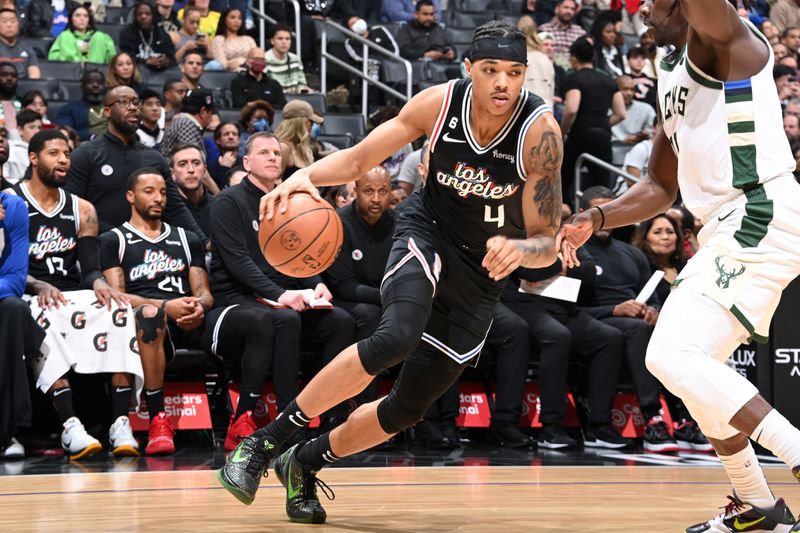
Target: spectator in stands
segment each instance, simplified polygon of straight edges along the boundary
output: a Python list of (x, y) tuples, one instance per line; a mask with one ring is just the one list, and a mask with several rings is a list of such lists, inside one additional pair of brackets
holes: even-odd
[(800, 97), (800, 85), (797, 79), (797, 72), (789, 67), (782, 65), (777, 65), (773, 70), (773, 76), (780, 101), (785, 105), (790, 99), (794, 99)]
[(602, 12), (594, 22), (590, 32), (594, 46), (594, 63), (596, 68), (607, 73), (613, 78), (617, 78), (625, 72), (624, 56), (621, 49), (617, 44), (618, 35), (615, 22), (607, 13), (609, 12)]
[(389, 205), (390, 209), (395, 209), (407, 199), (408, 193), (403, 189), (398, 186), (400, 185), (394, 184), (392, 190)]
[(178, 10), (178, 19), (184, 21), (184, 12), (189, 8), (193, 7), (200, 10), (201, 18), (198, 28), (198, 32), (211, 38), (215, 37), (221, 16), (220, 12), (209, 9), (210, 0), (187, 0), (185, 8)]
[[(252, 37), (246, 34), (243, 14), (238, 8), (231, 8), (224, 12), (220, 20), (219, 27), (211, 44), (211, 49), (213, 60), (206, 65), (206, 70), (224, 70), (232, 72), (237, 72), (244, 67), (248, 51), (257, 46)], [(300, 67), (302, 72), (302, 63)]]
[(617, 78), (616, 83), (625, 103), (626, 111), (624, 119), (612, 127), (612, 141), (613, 165), (622, 166), (626, 155), (636, 144), (653, 136), (656, 117), (656, 111), (650, 106), (634, 99), (636, 88), (632, 78), (626, 74)]
[[(611, 127), (624, 119), (626, 115), (625, 102), (615, 82), (604, 73), (593, 68), (594, 46), (585, 38), (579, 38), (570, 48), (570, 59), (574, 72), (568, 76), (565, 85), (565, 108), (561, 123), (562, 130), (567, 136), (562, 172), (562, 187), (565, 198), (571, 198), (574, 193), (573, 186), (576, 159), (583, 153), (588, 153), (609, 163), (612, 163)], [(591, 172), (591, 184), (609, 186), (609, 175), (607, 171), (599, 169)]]
[(126, 86), (130, 87), (138, 94), (145, 90), (145, 86), (142, 82), (142, 78), (141, 73), (133, 57), (127, 52), (123, 51), (116, 54), (109, 63), (106, 75), (106, 84), (109, 89), (119, 86)]
[(64, 135), (68, 142), (69, 147), (71, 152), (75, 150), (82, 143), (75, 129), (67, 125), (58, 125), (57, 129)]
[(783, 44), (779, 42), (772, 45), (774, 55), (776, 63), (779, 63), (782, 59), (789, 56), (790, 58), (788, 48)]
[(572, 22), (578, 10), (578, 5), (575, 0), (559, 0), (556, 4), (555, 11), (555, 15), (551, 21), (541, 25), (539, 29), (552, 35), (554, 40), (554, 54), (553, 59), (555, 63), (566, 69), (570, 66), (570, 59), (571, 53), (570, 48), (573, 42), (587, 33), (582, 27)]
[[(124, 225), (104, 235), (101, 243), (104, 271), (113, 286), (128, 292), (133, 306), (137, 309), (137, 341), (145, 374), (144, 387), (150, 422), (146, 455), (174, 454), (174, 431), (165, 411), (163, 394), (164, 368), (173, 356), (173, 346), (206, 350), (226, 360), (241, 358), (242, 390), (239, 406), (230, 421), (224, 446), (226, 450), (233, 450), (242, 438), (251, 434), (257, 428), (251, 416), (268, 371), (273, 353), (273, 334), (269, 313), (257, 308), (240, 306), (212, 308), (214, 304), (206, 271), (202, 243), (197, 236), (180, 227), (175, 227), (162, 222), (163, 206), (168, 194), (166, 181), (156, 168), (141, 168), (129, 176), (126, 197), (131, 205), (130, 218)], [(157, 265), (161, 267), (147, 276), (141, 276), (141, 265)]]
[(197, 223), (207, 235), (210, 235), (210, 214), (214, 196), (203, 186), (203, 179), (206, 174), (205, 154), (199, 146), (188, 144), (178, 144), (174, 149), (169, 159), (172, 176), (178, 187), (181, 197)]
[(364, 35), (368, 31), (369, 23), (378, 21), (380, 17), (381, 3), (373, 0), (339, 0), (334, 3), (330, 15), (331, 18), (338, 21), (356, 33)]
[(624, 336), (619, 330), (594, 318), (584, 310), (578, 309), (574, 302), (542, 296), (541, 289), (560, 275), (580, 280), (583, 290), (593, 285), (596, 275), (596, 267), (590, 255), (581, 247), (581, 265), (573, 269), (564, 269), (560, 260), (550, 267), (541, 269), (518, 269), (503, 292), (502, 301), (509, 309), (523, 318), (530, 330), (531, 343), (539, 348), (540, 421), (543, 427), (538, 437), (539, 448), (558, 449), (574, 447), (578, 443), (563, 430), (568, 363), (572, 354), (589, 357), (587, 402), (589, 407), (589, 427), (586, 433), (585, 447), (622, 448), (630, 443), (610, 427), (612, 402), (615, 395), (624, 351)]
[(230, 169), (226, 175), (228, 187), (233, 187), (239, 184), (247, 175), (247, 171), (242, 167), (237, 166)]
[(135, 170), (147, 167), (157, 168), (167, 181), (168, 201), (164, 213), (164, 218), (197, 234), (204, 243), (208, 240), (182, 202), (176, 186), (170, 176), (170, 170), (166, 161), (158, 151), (143, 146), (137, 139), (136, 132), (140, 121), (141, 103), (135, 92), (129, 87), (121, 86), (110, 90), (106, 96), (102, 112), (108, 121), (107, 131), (93, 140), (82, 144), (71, 155), (71, 163), (65, 190), (89, 201), (95, 206), (102, 231), (121, 225), (126, 221), (128, 211), (124, 206), (128, 204), (125, 195), (127, 178)]
[(270, 40), (272, 48), (265, 53), (266, 65), (266, 72), (281, 85), (284, 92), (291, 94), (312, 92), (312, 88), (308, 87), (302, 64), (299, 57), (290, 51), (292, 39), (290, 27), (283, 25), (276, 25)]
[(437, 23), (436, 14), (432, 0), (418, 0), (415, 6), (415, 16), (414, 20), (402, 25), (397, 32), (396, 38), (400, 51), (401, 56), (410, 60), (416, 60), (424, 58), (434, 61), (452, 61), (456, 60), (455, 48), (450, 34)]
[[(636, 301), (637, 296), (652, 275), (647, 259), (640, 250), (611, 236), (610, 230), (597, 230), (585, 245), (586, 250), (594, 259), (597, 266), (597, 277), (591, 290), (584, 300), (586, 310), (594, 317), (622, 331), (626, 339), (625, 353), (640, 406), (646, 422), (644, 448), (649, 451), (677, 451), (677, 443), (671, 436), (662, 416), (658, 381), (647, 369), (644, 362), (647, 345), (658, 317), (659, 299), (654, 293), (645, 304)], [(580, 204), (584, 210), (606, 203), (615, 197), (609, 188), (596, 186), (585, 190)]]
[(31, 426), (32, 405), (27, 384), (28, 380), (26, 360), (35, 360), (45, 333), (32, 317), (28, 304), (21, 299), (25, 286), (28, 264), (28, 234), (29, 222), (24, 202), (15, 195), (1, 191), (4, 187), (0, 177), (0, 398), (4, 398), (0, 405), (0, 457), (7, 459), (19, 459), (25, 456), (25, 448), (16, 437), (20, 429)]
[(207, 89), (195, 89), (189, 91), (182, 101), (181, 112), (174, 116), (165, 130), (161, 145), (161, 153), (167, 158), (171, 156), (176, 146), (181, 145), (191, 145), (198, 146), (205, 157), (205, 152), (203, 140), (203, 131), (208, 128), (216, 111), (215, 103), (212, 92)]
[(69, 9), (76, 5), (69, 1), (55, 3), (50, 0), (31, 0), (27, 5), (25, 12), (25, 16), (26, 24), (24, 29), (27, 36), (41, 38), (57, 38), (60, 33), (67, 27)]
[(146, 147), (153, 148), (160, 144), (164, 136), (164, 130), (159, 123), (162, 117), (163, 112), (161, 96), (157, 92), (150, 89), (147, 89), (138, 95), (142, 103), (141, 120), (136, 133), (139, 140)]
[(697, 234), (696, 219), (686, 207), (682, 204), (675, 204), (667, 211), (667, 215), (676, 221), (681, 230), (683, 245), (683, 257), (687, 260), (693, 256), (699, 248), (699, 244), (697, 240)]
[(162, 70), (176, 64), (175, 49), (172, 40), (163, 28), (154, 23), (154, 9), (146, 0), (141, 0), (134, 5), (134, 21), (121, 31), (119, 39), (119, 46), (120, 50), (127, 52), (139, 63), (143, 64), (154, 70)]
[(19, 41), (20, 31), (19, 17), (14, 9), (0, 9), (0, 63), (10, 63), (16, 68), (18, 78), (40, 79), (41, 73), (38, 64), (38, 57), (33, 47)]
[[(408, 156), (414, 151), (413, 147), (410, 143), (403, 146), (394, 153), (382, 163), (383, 167), (388, 171), (393, 180), (396, 180), (400, 174), (403, 163)], [(380, 108), (370, 117), (374, 128), (376, 128), (382, 124), (392, 119), (398, 115), (400, 111), (399, 107), (392, 105), (388, 105)]]
[(197, 51), (190, 51), (185, 54), (180, 65), (180, 70), (183, 74), (182, 79), (183, 83), (189, 90), (198, 89), (201, 87), (200, 80), (204, 72), (204, 57)]
[(47, 100), (41, 91), (35, 89), (26, 92), (22, 97), (20, 101), (22, 109), (29, 109), (38, 113), (42, 116), (42, 124), (50, 124), (51, 122), (47, 116), (48, 110), (48, 105)]
[(10, 131), (15, 131), (16, 127), (16, 115), (22, 107), (21, 102), (16, 95), (18, 84), (18, 80), (17, 71), (13, 64), (6, 62), (0, 62), (0, 119), (5, 127)]
[(314, 113), (313, 109), (309, 103), (301, 100), (292, 100), (284, 106), (282, 120), (275, 131), (275, 135), (280, 141), (282, 151), (283, 171), (283, 179), (288, 179), (296, 170), (306, 167), (314, 162), (313, 152), (311, 143), (312, 139), (317, 137), (324, 118)]
[(783, 123), (784, 131), (790, 144), (796, 142), (800, 139), (800, 119), (797, 115), (789, 114), (785, 114), (783, 118)]
[(8, 159), (3, 168), (3, 177), (7, 183), (15, 184), (24, 178), (29, 167), (28, 146), (31, 138), (42, 129), (42, 124), (41, 115), (32, 110), (22, 110), (17, 115), (16, 123), (19, 139), (11, 139), (8, 141), (9, 149), (9, 154)]
[(796, 0), (777, 0), (772, 5), (769, 12), (769, 19), (779, 32), (783, 32), (787, 28), (795, 28), (800, 27), (800, 3)]
[(169, 122), (174, 114), (179, 112), (182, 101), (188, 91), (188, 89), (182, 79), (175, 79), (165, 83), (163, 89), (165, 122)]
[(791, 26), (784, 29), (781, 35), (781, 42), (788, 50), (790, 56), (797, 57), (798, 55), (798, 51), (800, 48), (800, 27)]
[(403, 162), (397, 180), (398, 187), (408, 195), (422, 187), (426, 178), (426, 171), (429, 161), (429, 141), (427, 138), (420, 149), (408, 155)]
[(65, 30), (61, 32), (51, 46), (48, 55), (48, 60), (53, 61), (76, 62), (82, 63), (86, 62), (108, 64), (116, 53), (114, 41), (108, 34), (95, 30), (94, 21), (87, 7), (82, 5), (74, 7), (70, 15), (68, 23)]
[(761, 29), (762, 34), (766, 37), (769, 43), (774, 46), (776, 44), (780, 43), (780, 38), (781, 30), (778, 30), (776, 26), (769, 20), (765, 20), (762, 24)]
[(656, 81), (648, 76), (645, 70), (646, 66), (647, 56), (643, 48), (639, 46), (635, 46), (630, 48), (627, 54), (628, 64), (628, 72), (635, 86), (634, 100), (646, 103), (656, 110), (657, 102), (657, 92)]
[(182, 24), (173, 8), (175, 4), (175, 0), (156, 0), (155, 5), (156, 10), (155, 17), (158, 25), (164, 29), (169, 34), (180, 31)]
[(271, 105), (264, 100), (255, 100), (246, 103), (240, 112), (240, 119), (239, 124), (241, 128), (241, 142), (239, 152), (240, 157), (243, 156), (244, 149), (243, 147), (249, 136), (255, 133), (263, 131), (272, 131), (271, 128), (274, 118), (274, 111)]
[(209, 155), (208, 166), (208, 171), (220, 190), (228, 186), (226, 177), (231, 169), (241, 165), (242, 163), (239, 153), (240, 146), (242, 145), (240, 131), (238, 124), (230, 122), (220, 124), (214, 132), (214, 142), (217, 149), (212, 157), (212, 152), (206, 145), (206, 151)]
[[(649, 159), (652, 152), (653, 143), (651, 138), (646, 138), (632, 147), (626, 154), (621, 167), (629, 174), (642, 180), (647, 178), (648, 172)], [(619, 176), (613, 189), (616, 196), (618, 196), (627, 190), (634, 182), (623, 177)]]
[(265, 73), (266, 66), (265, 53), (261, 48), (256, 47), (250, 50), (247, 55), (247, 71), (242, 73), (231, 82), (231, 93), (234, 107), (241, 108), (248, 102), (256, 100), (266, 100), (274, 109), (281, 110), (286, 103), (285, 95), (280, 84)]
[(196, 52), (205, 60), (211, 58), (211, 41), (207, 35), (198, 31), (202, 15), (202, 11), (198, 8), (189, 6), (186, 10), (183, 20), (183, 24), (179, 31), (170, 33), (170, 37), (173, 41), (176, 50), (175, 55), (177, 61), (181, 63), (185, 55), (189, 52)]
[(665, 53), (662, 49), (656, 45), (654, 34), (652, 30), (650, 29), (641, 34), (639, 40), (640, 45), (645, 51), (647, 57), (644, 71), (649, 78), (656, 79), (658, 74), (657, 71), (658, 66), (665, 55)]
[[(138, 455), (138, 444), (133, 437), (127, 414), (133, 395), (134, 375), (143, 378), (138, 355), (130, 342), (135, 333), (134, 325), (126, 323), (128, 299), (118, 291), (110, 287), (102, 275), (98, 240), (99, 228), (95, 210), (90, 203), (62, 190), (70, 164), (68, 143), (60, 132), (50, 129), (33, 136), (30, 143), (31, 178), (12, 189), (26, 203), (30, 222), (26, 292), (33, 296), (30, 312), (45, 324), (50, 333), (44, 340), (43, 357), (35, 366), (34, 374), (37, 385), (51, 399), (63, 428), (61, 444), (70, 459), (79, 459), (102, 450), (101, 444), (84, 429), (73, 408), (71, 387), (66, 375), (71, 369), (83, 373), (111, 373), (113, 417), (114, 422), (108, 435), (114, 455)], [(105, 337), (101, 345), (97, 340), (99, 334)]]
[(536, 26), (532, 16), (522, 16), (517, 23), (518, 28), (524, 32), (526, 36), (528, 65), (526, 70), (524, 87), (542, 98), (548, 106), (552, 107), (554, 102), (555, 88), (555, 72), (553, 63), (542, 51), (542, 43), (539, 38)]
[[(238, 304), (244, 307), (255, 306), (269, 311), (273, 317), (274, 345), (279, 356), (272, 361), (274, 381), (278, 404), (287, 406), (297, 392), (297, 381), (301, 327), (306, 338), (315, 338), (324, 342), (324, 360), (328, 361), (336, 355), (336, 350), (353, 342), (355, 326), (353, 320), (347, 312), (337, 307), (327, 311), (309, 310), (307, 297), (299, 289), (311, 289), (315, 296), (331, 299), (330, 292), (318, 276), (302, 279), (290, 278), (275, 271), (267, 262), (258, 243), (257, 233), (252, 230), (252, 222), (258, 218), (258, 204), (264, 193), (273, 188), (281, 173), (281, 149), (279, 141), (270, 132), (258, 132), (246, 142), (244, 163), (248, 173), (238, 185), (226, 189), (217, 196), (212, 207), (211, 225), (214, 244), (211, 265), (212, 279), (218, 306)], [(259, 303), (257, 298), (266, 298), (288, 307), (282, 309)]]
[(98, 70), (90, 70), (84, 73), (81, 82), (82, 99), (70, 101), (58, 110), (55, 121), (57, 124), (70, 126), (76, 130), (81, 140), (85, 141), (104, 132), (107, 124), (107, 119), (103, 113), (103, 100), (107, 90), (105, 78)]
[[(414, 0), (383, 0), (381, 5), (380, 22), (411, 22), (416, 18), (415, 5)], [(439, 0), (432, 0), (435, 11), (435, 16), (437, 21), (442, 21), (442, 12)]]
[[(553, 65), (554, 71), (554, 104), (562, 104), (564, 97), (564, 86), (567, 74), (565, 69), (561, 65), (554, 63), (555, 43), (554, 37), (550, 33), (540, 31), (537, 35), (541, 43), (541, 50)], [(560, 105), (555, 110), (559, 119), (561, 115)]]

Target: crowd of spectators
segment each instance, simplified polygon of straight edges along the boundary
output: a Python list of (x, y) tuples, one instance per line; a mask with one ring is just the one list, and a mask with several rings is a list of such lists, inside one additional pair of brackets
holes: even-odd
[[(172, 453), (174, 429), (164, 415), (163, 382), (172, 347), (204, 349), (232, 365), (242, 393), (225, 435), (228, 450), (256, 428), (252, 412), (264, 381), (271, 375), (280, 411), (297, 392), (298, 376), (316, 371), (344, 347), (371, 334), (380, 319), (379, 287), (395, 221), (406, 197), (424, 186), (429, 156), (425, 139), (404, 147), (356, 182), (322, 192), (337, 206), (345, 228), (344, 246), (334, 265), (321, 276), (297, 280), (279, 273), (266, 262), (257, 243), (256, 207), (260, 196), (281, 180), (364, 135), (353, 132), (338, 140), (322, 136), (328, 114), (302, 98), (319, 92), (319, 46), (313, 20), (329, 16), (357, 34), (429, 70), (438, 65), (448, 77), (460, 76), (464, 50), (453, 35), (463, 28), (447, 23), (457, 0), (341, 0), (331, 3), (304, 2), (302, 57), (293, 53), (293, 19), (284, 11), (273, 12), (281, 22), (271, 26), (267, 51), (259, 46), (247, 3), (223, 5), (207, 0), (136, 2), (114, 38), (97, 27), (108, 22), (105, 2), (77, 3), (34, 0), (0, 6), (0, 237), (0, 399), (0, 449), (6, 457), (22, 456), (21, 429), (30, 424), (30, 400), (18, 384), (27, 372), (21, 356), (40, 362), (27, 369), (37, 387), (51, 398), (63, 426), (62, 445), (73, 458), (97, 452), (101, 442), (87, 433), (72, 407), (68, 371), (50, 377), (54, 357), (39, 357), (46, 330), (66, 305), (65, 293), (82, 289), (109, 307), (107, 320), (116, 321), (111, 303), (139, 302), (145, 310), (129, 315), (141, 367), (110, 366), (114, 418), (107, 439), (116, 454), (140, 453), (127, 424), (127, 406), (143, 388), (151, 423), (146, 453)], [(521, 269), (512, 276), (486, 343), (486, 351), (496, 359), (496, 394), (489, 433), (500, 446), (562, 449), (576, 446), (622, 448), (632, 444), (611, 427), (611, 402), (623, 381), (633, 386), (645, 424), (644, 447), (650, 451), (711, 450), (682, 404), (666, 394), (673, 427), (667, 427), (660, 397), (665, 391), (644, 366), (645, 349), (672, 281), (697, 248), (695, 219), (680, 205), (626, 232), (598, 231), (581, 251), (581, 268)], [(656, 67), (664, 55), (638, 18), (638, 1), (525, 0), (520, 11), (495, 14), (515, 19), (528, 40), (526, 87), (551, 105), (566, 137), (562, 179), (565, 217), (578, 197), (581, 210), (608, 201), (645, 175), (656, 124)], [(795, 0), (779, 0), (739, 13), (759, 27), (775, 52), (774, 80), (784, 109), (784, 128), (800, 168), (800, 86), (797, 76), (800, 42), (800, 8)], [(446, 393), (417, 426), (417, 442), (431, 447), (457, 447), (458, 387)], [(154, 279), (155, 287), (142, 288), (125, 257), (141, 239), (180, 247), (180, 257), (159, 251), (164, 265), (184, 260), (188, 268)], [(533, 376), (540, 386), (542, 431), (534, 437), (519, 428), (524, 383)], [(62, 101), (30, 82), (60, 79), (47, 70), (52, 62), (73, 63), (81, 81)], [(262, 335), (214, 334), (232, 304), (247, 309)], [(574, 387), (586, 416), (581, 439), (563, 429), (566, 383)], [(540, 292), (561, 276), (580, 281), (578, 301), (548, 298)], [(368, 102), (373, 127), (395, 116), (400, 109), (372, 92)], [(72, 216), (72, 225), (58, 226), (59, 239), (29, 225), (24, 210), (32, 217)], [(626, 171), (623, 178), (595, 166), (584, 166), (580, 183), (574, 182), (576, 160), (585, 152)], [(666, 273), (646, 304), (635, 298), (656, 269)], [(341, 56), (360, 68), (360, 43), (344, 40)], [(322, 417), (328, 427), (346, 417), (351, 406), (342, 404)], [(225, 86), (203, 86), (208, 72), (228, 73)], [(381, 78), (380, 59), (370, 57), (368, 75)], [(38, 303), (41, 315), (31, 316), (21, 297)], [(357, 401), (374, 400), (378, 389), (370, 387)], [(300, 360), (305, 352), (317, 353), (312, 365)], [(415, 91), (433, 81), (415, 78)], [(325, 310), (311, 308), (321, 300), (331, 303)], [(163, 349), (165, 323), (172, 341)], [(357, 92), (359, 82), (344, 87)]]

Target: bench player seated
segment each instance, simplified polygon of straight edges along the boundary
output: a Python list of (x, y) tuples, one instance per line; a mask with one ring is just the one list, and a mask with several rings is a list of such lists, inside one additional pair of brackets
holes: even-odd
[[(125, 292), (135, 310), (136, 336), (144, 372), (145, 398), (150, 418), (147, 455), (174, 454), (174, 431), (165, 411), (163, 395), (165, 365), (174, 357), (174, 347), (203, 349), (219, 356), (241, 356), (243, 381), (242, 390), (260, 390), (266, 377), (272, 352), (272, 321), (266, 310), (235, 305), (213, 309), (214, 302), (204, 266), (204, 250), (198, 237), (182, 228), (171, 226), (161, 220), (167, 198), (165, 181), (157, 169), (142, 168), (129, 175), (126, 197), (132, 208), (130, 221), (106, 233), (101, 237), (102, 261), (105, 275), (113, 289)], [(233, 449), (238, 442), (256, 429), (251, 412), (259, 395), (242, 395), (237, 410), (231, 420), (226, 439), (226, 448)]]
[(70, 150), (66, 138), (57, 130), (45, 130), (34, 135), (28, 144), (31, 179), (18, 183), (11, 190), (26, 202), (29, 218), (29, 271), (25, 291), (33, 297), (30, 310), (47, 333), (41, 352), (33, 362), (37, 386), (51, 398), (63, 427), (61, 444), (70, 459), (79, 459), (102, 450), (100, 442), (86, 431), (74, 412), (70, 384), (65, 375), (71, 369), (83, 373), (112, 372), (112, 398), (114, 422), (109, 430), (109, 441), (114, 455), (138, 455), (138, 444), (133, 437), (127, 414), (132, 395), (133, 375), (142, 376), (141, 365), (132, 343), (135, 332), (129, 313), (127, 298), (118, 291), (109, 287), (101, 272), (98, 236), (99, 223), (93, 205), (62, 189), (70, 164)]

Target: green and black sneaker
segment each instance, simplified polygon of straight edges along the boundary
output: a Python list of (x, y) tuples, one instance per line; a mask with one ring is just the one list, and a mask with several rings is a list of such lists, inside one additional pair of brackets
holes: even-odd
[(259, 486), (261, 476), (266, 477), (268, 466), (277, 453), (277, 448), (265, 439), (254, 436), (250, 436), (243, 439), (235, 449), (228, 457), (225, 464), (217, 473), (217, 478), (224, 488), (234, 495), (238, 500), (247, 505), (252, 504)]
[(332, 490), (323, 482), (316, 477), (316, 472), (304, 472), (302, 466), (295, 458), (295, 453), (301, 444), (297, 444), (279, 456), (275, 461), (273, 467), (277, 478), (287, 490), (286, 513), (293, 522), (304, 523), (322, 524), (326, 521), (327, 515), (317, 496), (317, 485), (330, 501), (336, 497)]

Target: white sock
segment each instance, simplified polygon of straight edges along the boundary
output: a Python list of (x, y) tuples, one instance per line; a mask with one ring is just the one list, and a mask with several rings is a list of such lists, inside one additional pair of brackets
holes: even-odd
[(730, 456), (718, 456), (731, 481), (737, 496), (740, 500), (760, 508), (771, 508), (775, 502), (775, 498), (768, 485), (752, 445), (748, 442), (746, 448)]
[(752, 440), (774, 453), (779, 458), (791, 468), (800, 467), (800, 431), (776, 410), (772, 409), (764, 418), (751, 435)]

